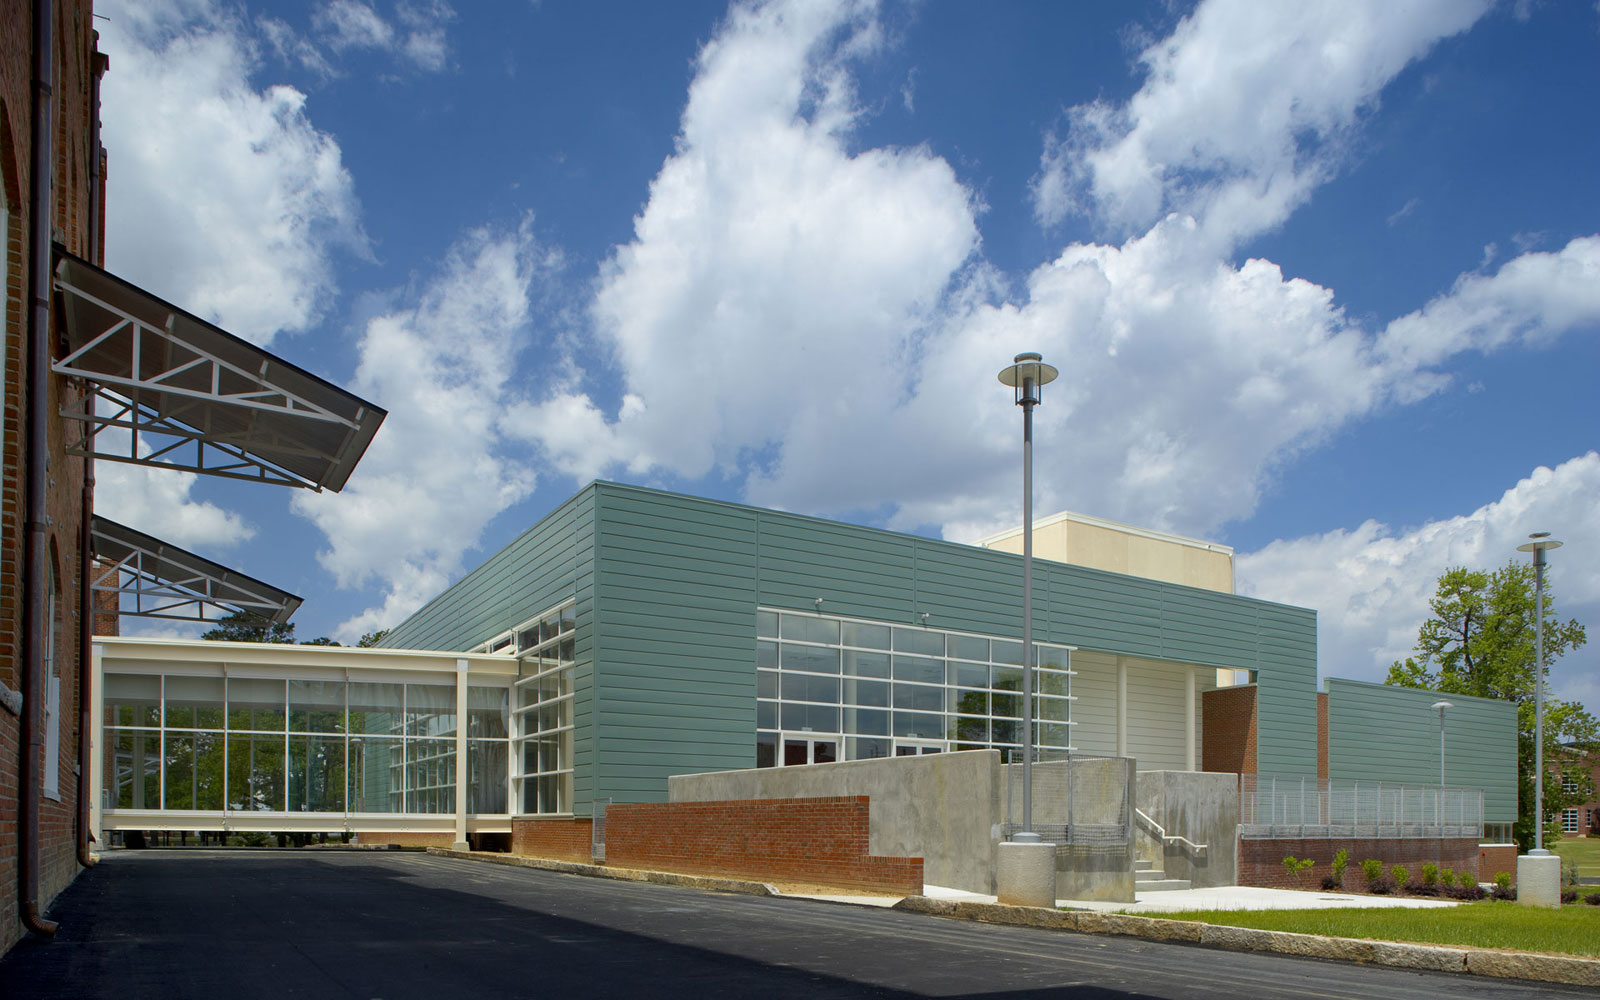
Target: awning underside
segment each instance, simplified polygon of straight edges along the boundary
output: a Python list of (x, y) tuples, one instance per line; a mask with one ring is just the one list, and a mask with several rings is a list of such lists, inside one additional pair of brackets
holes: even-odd
[[(89, 379), (96, 391), (62, 410), (62, 416), (83, 424), (83, 435), (69, 443), (69, 450), (99, 458), (314, 489), (340, 491), (386, 415), (385, 411), (58, 248), (55, 286), (61, 305), (69, 353), (52, 367), (59, 373)], [(96, 431), (122, 430), (99, 441)]]
[(97, 593), (117, 593), (120, 614), (188, 621), (212, 621), (217, 614), (206, 615), (207, 609), (225, 614), (247, 613), (269, 622), (285, 623), (300, 606), (301, 598), (160, 540), (97, 515), (92, 522), (92, 552), (97, 561), (91, 588)]

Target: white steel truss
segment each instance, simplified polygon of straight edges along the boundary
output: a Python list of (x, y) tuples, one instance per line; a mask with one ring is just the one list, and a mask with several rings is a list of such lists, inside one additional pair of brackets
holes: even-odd
[(93, 551), (96, 561), (91, 587), (96, 594), (118, 594), (119, 614), (176, 620), (205, 622), (215, 619), (206, 615), (207, 608), (227, 614), (246, 613), (260, 618), (265, 622), (285, 622), (301, 604), (301, 598), (165, 542), (97, 515), (91, 527)]
[[(55, 286), (61, 300), (69, 351), (52, 366), (57, 373), (86, 379), (91, 391), (61, 409), (61, 416), (80, 424), (82, 431), (67, 443), (70, 452), (104, 459), (305, 488), (339, 490), (385, 416), (384, 411), (70, 255), (59, 252)], [(107, 436), (115, 445), (97, 441), (97, 432), (112, 429), (127, 432)]]

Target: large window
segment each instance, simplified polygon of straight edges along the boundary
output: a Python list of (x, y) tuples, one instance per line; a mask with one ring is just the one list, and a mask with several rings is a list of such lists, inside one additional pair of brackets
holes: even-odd
[[(455, 810), (456, 698), (454, 679), (426, 683), (108, 673), (105, 678), (105, 808), (274, 812), (442, 814)], [(469, 813), (505, 814), (508, 693), (504, 688), (468, 686)]]
[(1560, 827), (1563, 833), (1574, 834), (1581, 832), (1579, 824), (1579, 808), (1569, 808), (1561, 811), (1560, 816)]
[(575, 618), (570, 602), (512, 630), (519, 661), (519, 677), (513, 687), (514, 765), (513, 790), (518, 812), (526, 814), (565, 814), (572, 810), (573, 683), (575, 658)]
[[(1022, 748), (1022, 643), (1010, 639), (793, 612), (757, 611), (757, 766), (771, 766), (998, 747), (1008, 757)], [(1071, 750), (1070, 648), (1036, 643), (1036, 746), (1044, 750)]]

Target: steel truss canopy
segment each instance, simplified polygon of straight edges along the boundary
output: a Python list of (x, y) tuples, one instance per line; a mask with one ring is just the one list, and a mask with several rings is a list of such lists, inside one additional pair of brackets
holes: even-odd
[[(111, 460), (312, 489), (340, 491), (386, 415), (386, 411), (241, 339), (69, 253), (57, 245), (55, 283), (68, 353), (53, 365), (55, 372), (88, 380), (93, 391), (60, 412), (83, 427), (67, 446), (73, 453)], [(111, 428), (124, 434), (101, 435)]]
[(228, 614), (246, 613), (271, 623), (285, 623), (303, 602), (301, 598), (126, 526), (97, 515), (92, 518), (92, 553), (98, 563), (93, 571), (92, 590), (99, 593), (132, 598), (132, 608), (119, 607), (119, 613), (155, 618), (207, 622), (214, 620), (205, 616), (207, 607)]

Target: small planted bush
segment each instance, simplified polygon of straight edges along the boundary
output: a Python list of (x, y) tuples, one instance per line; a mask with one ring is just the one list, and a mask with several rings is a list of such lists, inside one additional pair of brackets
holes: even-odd
[(1282, 858), (1281, 863), (1293, 882), (1298, 885), (1303, 883), (1307, 872), (1315, 865), (1315, 861), (1309, 858), (1298, 859), (1291, 855)]
[(1342, 888), (1345, 874), (1349, 861), (1349, 849), (1340, 848), (1336, 853), (1331, 863), (1329, 879), (1333, 882), (1332, 888)]
[(1516, 892), (1510, 885), (1511, 879), (1510, 872), (1498, 872), (1494, 878), (1494, 888), (1491, 893), (1493, 899), (1504, 901), (1512, 901), (1516, 899)]
[(1402, 865), (1397, 864), (1390, 868), (1389, 873), (1394, 885), (1397, 890), (1404, 890), (1410, 880), (1410, 874), (1407, 868)]
[(1454, 868), (1445, 867), (1440, 870), (1438, 876), (1438, 880), (1440, 885), (1445, 888), (1453, 887), (1456, 883)]
[(1369, 888), (1383, 880), (1383, 866), (1381, 860), (1370, 858), (1361, 861), (1361, 867)]
[(1587, 905), (1600, 907), (1600, 892), (1588, 893), (1584, 898), (1584, 901)]
[(1436, 887), (1440, 878), (1440, 870), (1438, 865), (1432, 862), (1425, 862), (1421, 868), (1421, 874), (1422, 884), (1426, 887)]
[(1478, 887), (1478, 881), (1476, 876), (1466, 870), (1462, 870), (1457, 873), (1457, 887), (1464, 889), (1472, 889)]

